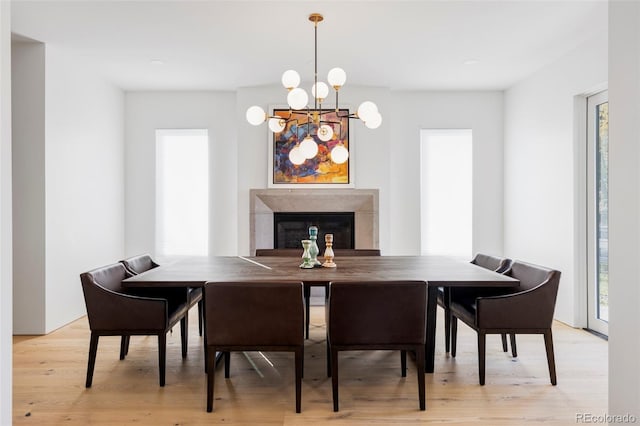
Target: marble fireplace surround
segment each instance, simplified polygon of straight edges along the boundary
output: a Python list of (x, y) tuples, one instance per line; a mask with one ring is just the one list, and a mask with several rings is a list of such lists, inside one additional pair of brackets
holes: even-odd
[(254, 256), (256, 248), (273, 248), (274, 225), (273, 212), (354, 212), (355, 222), (355, 248), (379, 248), (379, 201), (377, 189), (283, 189), (276, 188), (272, 189), (250, 189), (250, 253)]

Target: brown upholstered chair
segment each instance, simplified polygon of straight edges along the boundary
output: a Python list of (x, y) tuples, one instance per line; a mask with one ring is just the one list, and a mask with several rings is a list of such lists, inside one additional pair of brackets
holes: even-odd
[[(444, 312), (445, 348), (446, 353), (450, 351), (451, 320), (450, 301), (451, 297), (471, 297), (472, 294), (478, 297), (485, 295), (495, 295), (502, 290), (491, 288), (448, 288), (438, 287), (437, 304), (443, 308)], [(511, 264), (511, 259), (498, 257), (478, 253), (470, 262), (479, 266), (499, 273), (503, 273), (507, 271)], [(507, 346), (506, 335), (502, 334), (502, 339), (503, 351), (507, 352)], [(515, 346), (515, 337), (512, 335), (512, 341)], [(514, 350), (514, 357), (516, 356), (515, 349)]]
[[(256, 256), (294, 257), (301, 257), (303, 251), (300, 249), (282, 248), (280, 249), (256, 249)], [(333, 249), (335, 258), (357, 256), (380, 256), (381, 254), (380, 249)], [(311, 285), (305, 284), (304, 289), (305, 313), (305, 336), (307, 340), (309, 338), (310, 318), (310, 301)], [(328, 294), (327, 288), (325, 287), (326, 294)]]
[(480, 385), (485, 385), (485, 366), (486, 334), (543, 334), (545, 342), (550, 379), (554, 386), (557, 382), (551, 329), (560, 276), (559, 271), (518, 261), (515, 261), (506, 274), (520, 281), (520, 285), (512, 293), (498, 296), (478, 297), (474, 299), (459, 298), (451, 301), (452, 323), (452, 356), (455, 356), (457, 328), (457, 319), (461, 320), (478, 332), (479, 381)]
[(401, 350), (401, 375), (406, 377), (406, 350), (415, 352), (417, 371), (420, 410), (425, 410), (425, 352), (427, 284), (423, 281), (381, 281), (379, 282), (331, 282), (329, 288), (329, 297), (326, 309), (327, 329), (328, 373), (332, 376), (333, 402), (334, 412), (339, 410), (338, 383), (338, 355), (339, 351), (358, 350)]
[(80, 274), (91, 332), (89, 355), (86, 382), (86, 386), (91, 388), (99, 337), (104, 336), (121, 336), (120, 360), (124, 358), (128, 350), (130, 335), (158, 335), (159, 371), (160, 386), (165, 386), (166, 344), (166, 333), (180, 320), (181, 332), (182, 355), (185, 359), (187, 352), (187, 344), (186, 313), (189, 307), (180, 299), (167, 299), (142, 297), (129, 294), (121, 284), (123, 280), (129, 276), (122, 264), (117, 263)]
[(231, 282), (221, 283), (206, 283), (204, 289), (207, 355), (207, 412), (213, 411), (213, 403), (216, 351), (224, 352), (225, 368), (225, 378), (229, 378), (230, 366), (230, 351), (286, 351), (295, 353), (296, 413), (301, 412), (301, 385), (303, 369), (304, 336), (303, 287), (302, 282)]
[[(183, 290), (182, 288), (172, 288), (171, 290), (163, 289), (158, 289), (148, 290), (150, 296), (155, 296), (164, 297), (163, 292), (170, 291), (174, 295), (184, 291), (189, 308), (193, 307), (197, 302), (198, 306), (198, 315), (199, 335), (202, 336), (203, 317), (202, 288), (187, 288)], [(149, 254), (142, 254), (119, 261), (124, 265), (126, 270), (132, 275), (136, 275), (159, 266), (151, 257)]]

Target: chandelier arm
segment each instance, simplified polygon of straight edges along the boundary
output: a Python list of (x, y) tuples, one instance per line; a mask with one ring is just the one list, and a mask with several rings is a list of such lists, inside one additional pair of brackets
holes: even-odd
[(340, 114), (340, 110), (337, 109), (336, 112), (337, 117), (342, 118), (346, 118), (353, 119), (358, 118), (357, 114), (355, 113)]
[(326, 120), (320, 120), (320, 123), (334, 124), (341, 125), (341, 123), (340, 121)]
[(267, 122), (269, 119), (276, 118), (274, 119), (284, 120), (285, 124), (287, 124), (291, 122), (296, 122), (299, 120), (293, 116), (293, 112), (294, 112), (291, 108), (289, 111), (289, 117), (286, 118), (279, 115), (268, 115), (267, 113)]

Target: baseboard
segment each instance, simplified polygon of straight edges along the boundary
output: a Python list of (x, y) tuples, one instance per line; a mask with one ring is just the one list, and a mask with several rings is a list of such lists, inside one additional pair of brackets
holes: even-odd
[(608, 336), (606, 335), (591, 329), (585, 328), (582, 329), (590, 333), (607, 341), (608, 341)]

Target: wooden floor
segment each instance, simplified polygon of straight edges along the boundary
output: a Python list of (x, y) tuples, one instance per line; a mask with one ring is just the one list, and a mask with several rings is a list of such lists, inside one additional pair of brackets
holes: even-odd
[(419, 412), (415, 366), (410, 360), (407, 378), (400, 377), (399, 352), (348, 352), (340, 357), (340, 413), (332, 412), (331, 383), (325, 372), (324, 311), (323, 307), (312, 307), (311, 339), (306, 342), (301, 415), (294, 412), (293, 355), (278, 353), (233, 353), (231, 360), (231, 378), (225, 381), (221, 365), (217, 369), (214, 413), (206, 413), (202, 341), (197, 333), (196, 310), (192, 311), (188, 360), (181, 360), (179, 326), (168, 339), (166, 388), (158, 387), (156, 338), (132, 337), (129, 355), (125, 361), (119, 361), (119, 337), (101, 337), (92, 389), (84, 388), (89, 340), (88, 324), (85, 317), (47, 336), (14, 338), (13, 424), (54, 425), (123, 424), (178, 425), (224, 424), (228, 425), (381, 424), (420, 424), (425, 422), (456, 424), (518, 425), (539, 423), (565, 425), (575, 424), (577, 413), (603, 414), (607, 412), (607, 343), (591, 334), (556, 323), (553, 329), (559, 386), (550, 386), (542, 336), (518, 336), (519, 358), (513, 359), (502, 351), (498, 336), (489, 336), (487, 343), (487, 386), (478, 386), (476, 334), (462, 324), (459, 328), (458, 356), (454, 359), (444, 353), (441, 315), (438, 326), (435, 373), (426, 375), (427, 411)]

